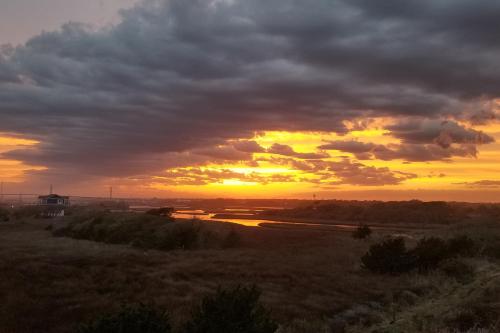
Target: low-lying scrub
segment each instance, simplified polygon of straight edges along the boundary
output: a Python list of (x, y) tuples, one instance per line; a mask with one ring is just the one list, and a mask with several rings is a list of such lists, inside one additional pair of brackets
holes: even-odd
[(371, 228), (367, 225), (361, 224), (363, 225), (359, 225), (352, 233), (352, 237), (355, 239), (365, 239), (369, 237), (372, 233), (372, 232)]
[(0, 208), (0, 222), (8, 222), (10, 219), (10, 213), (8, 209), (1, 207)]
[(141, 304), (123, 307), (118, 313), (105, 314), (86, 324), (81, 325), (78, 329), (77, 333), (169, 333), (174, 331), (181, 333), (275, 333), (279, 325), (272, 318), (269, 311), (260, 303), (260, 292), (255, 286), (249, 287), (236, 286), (238, 287), (228, 289), (218, 288), (215, 294), (205, 296), (200, 305), (193, 311), (191, 319), (177, 329), (173, 330), (170, 323), (170, 315), (154, 306)]
[(414, 268), (414, 259), (407, 249), (403, 238), (393, 238), (371, 246), (369, 250), (361, 259), (363, 267), (373, 272), (385, 274), (397, 274), (409, 271)]
[(274, 333), (278, 327), (277, 323), (271, 318), (270, 313), (259, 301), (260, 296), (260, 292), (255, 286), (251, 287), (243, 287), (239, 286), (233, 289), (223, 289), (219, 288), (214, 295), (206, 296), (202, 301), (200, 306), (194, 311), (192, 319), (187, 323), (183, 329), (183, 333), (220, 333), (224, 332), (241, 333)]
[(66, 226), (54, 229), (52, 232), (55, 237), (69, 237), (77, 239), (82, 239), (114, 244), (128, 244), (143, 249), (154, 249), (166, 251), (180, 249), (188, 250), (195, 249), (236, 247), (239, 243), (238, 235), (232, 230), (227, 229), (212, 230), (200, 221), (173, 222), (170, 218), (148, 214), (115, 214), (104, 212), (100, 213), (74, 217)]
[(475, 267), (467, 262), (460, 258), (455, 258), (444, 261), (439, 267), (442, 272), (447, 276), (455, 279), (460, 282), (466, 283), (472, 281), (475, 275)]
[(169, 316), (164, 312), (152, 306), (147, 306), (143, 304), (136, 305), (123, 307), (119, 313), (105, 314), (90, 323), (81, 325), (77, 330), (78, 333), (164, 333), (171, 333), (171, 328)]
[(443, 261), (457, 257), (461, 257), (472, 256), (477, 253), (477, 247), (474, 241), (470, 238), (466, 236), (457, 236), (447, 240), (435, 237), (424, 238), (418, 241), (417, 245), (413, 249), (407, 250), (404, 238), (391, 238), (371, 246), (368, 252), (361, 258), (362, 266), (372, 272), (381, 273), (397, 274), (417, 270), (422, 273), (437, 269)]

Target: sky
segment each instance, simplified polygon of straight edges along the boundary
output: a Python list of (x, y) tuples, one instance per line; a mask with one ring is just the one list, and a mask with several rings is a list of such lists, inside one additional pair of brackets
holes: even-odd
[(500, 3), (495, 0), (387, 0), (381, 3), (370, 0), (110, 0), (90, 1), (62, 0), (0, 0), (0, 178), (7, 193), (46, 193), (51, 183), (60, 194), (104, 196), (111, 185), (117, 197), (194, 197), (294, 198), (407, 200), (500, 201)]

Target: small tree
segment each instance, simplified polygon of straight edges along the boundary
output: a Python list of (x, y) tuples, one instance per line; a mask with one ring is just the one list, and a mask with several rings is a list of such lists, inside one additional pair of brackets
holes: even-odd
[(192, 319), (184, 326), (184, 333), (273, 333), (277, 330), (278, 326), (271, 318), (270, 314), (259, 301), (260, 293), (256, 287), (243, 287), (239, 286), (233, 289), (223, 289), (219, 288), (214, 295), (208, 296), (203, 299), (201, 305), (194, 311)]
[(356, 239), (364, 239), (368, 237), (372, 234), (372, 229), (367, 225), (359, 225), (352, 233), (352, 237)]
[(164, 312), (149, 306), (142, 304), (138, 305), (123, 307), (121, 311), (115, 314), (108, 314), (104, 315), (92, 322), (82, 326), (78, 329), (78, 333), (171, 333), (171, 327), (169, 321), (169, 316)]
[(404, 239), (402, 238), (392, 238), (379, 243), (372, 245), (369, 250), (361, 259), (363, 267), (373, 272), (385, 274), (397, 274), (409, 271), (413, 269), (415, 260), (413, 256), (407, 251)]

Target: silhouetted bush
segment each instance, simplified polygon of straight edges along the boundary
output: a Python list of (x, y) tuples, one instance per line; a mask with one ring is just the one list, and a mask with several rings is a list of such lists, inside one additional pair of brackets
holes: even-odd
[(458, 281), (464, 283), (469, 282), (473, 279), (475, 275), (475, 271), (474, 267), (460, 259), (453, 259), (447, 260), (440, 264), (440, 269), (448, 276), (454, 278)]
[(382, 273), (396, 274), (410, 271), (414, 268), (415, 262), (415, 258), (407, 251), (404, 239), (402, 238), (391, 238), (380, 243), (372, 245), (369, 250), (361, 259), (363, 267), (373, 272)]
[(425, 272), (431, 270), (436, 269), (439, 264), (444, 260), (449, 257), (448, 247), (446, 242), (442, 238), (431, 237), (429, 238), (424, 238), (419, 241), (416, 246), (411, 252), (411, 253), (415, 259), (415, 263), (416, 267), (421, 272)]
[(10, 219), (10, 214), (9, 210), (8, 210), (4, 208), (0, 207), (0, 222), (8, 222)]
[(448, 250), (450, 256), (457, 256), (470, 257), (476, 255), (478, 251), (478, 247), (476, 245), (475, 241), (471, 238), (465, 235), (460, 235), (449, 239), (447, 242)]
[(359, 225), (352, 233), (352, 237), (356, 239), (364, 239), (368, 237), (372, 234), (372, 232), (371, 228), (367, 225)]
[(273, 333), (277, 330), (278, 326), (271, 318), (270, 314), (259, 301), (260, 293), (255, 287), (243, 287), (239, 286), (233, 289), (223, 289), (219, 288), (215, 294), (204, 298), (198, 309), (196, 309), (191, 320), (185, 326), (182, 333)]
[(78, 333), (167, 333), (171, 332), (171, 327), (169, 321), (169, 317), (166, 313), (155, 308), (142, 304), (133, 306), (125, 307), (119, 312), (114, 314), (106, 314), (94, 321), (78, 328)]
[(174, 213), (175, 209), (171, 207), (163, 207), (161, 208), (148, 210), (146, 213), (146, 214), (150, 215), (166, 217), (170, 219), (172, 219), (172, 214)]
[(459, 257), (472, 256), (477, 253), (477, 247), (474, 241), (470, 238), (466, 236), (457, 236), (446, 241), (440, 238), (434, 237), (424, 238), (418, 241), (417, 245), (412, 250), (407, 250), (403, 238), (391, 239), (371, 246), (369, 252), (362, 257), (362, 263), (364, 267), (374, 272), (395, 274), (409, 271), (415, 269), (422, 273), (437, 269), (442, 262), (449, 259)]
[(202, 233), (202, 228), (199, 223), (189, 222), (183, 222), (171, 226), (171, 227), (164, 230), (158, 237), (157, 245), (158, 249), (163, 250), (186, 249), (195, 249), (201, 247), (200, 245)]
[(225, 248), (233, 248), (238, 247), (241, 243), (241, 238), (239, 234), (233, 229), (231, 229), (231, 230), (224, 239), (222, 243), (222, 247)]
[(500, 240), (496, 239), (498, 240), (493, 240), (488, 242), (485, 246), (482, 252), (484, 255), (492, 259), (500, 259)]
[(39, 217), (41, 216), (44, 209), (42, 207), (38, 206), (21, 206), (13, 210), (12, 215), (15, 219)]
[(500, 329), (498, 320), (499, 316), (498, 310), (491, 306), (486, 304), (480, 304), (478, 305), (473, 305), (467, 308), (462, 309), (452, 318), (447, 321), (447, 326), (452, 329), (454, 329), (458, 332), (466, 332), (473, 329), (487, 329), (492, 332), (496, 332)]

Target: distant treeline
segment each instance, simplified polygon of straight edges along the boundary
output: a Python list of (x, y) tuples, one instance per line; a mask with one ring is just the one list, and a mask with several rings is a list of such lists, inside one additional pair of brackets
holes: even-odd
[(482, 204), (462, 203), (438, 201), (430, 202), (424, 202), (416, 200), (408, 201), (393, 201), (389, 202), (375, 201), (345, 201), (335, 200), (333, 201), (318, 201), (302, 207), (280, 210), (268, 210), (261, 213), (261, 217), (279, 219), (287, 218), (294, 219), (309, 219), (364, 222), (369, 223), (429, 223), (446, 224), (458, 222), (473, 218), (495, 219), (500, 221), (500, 204)]

